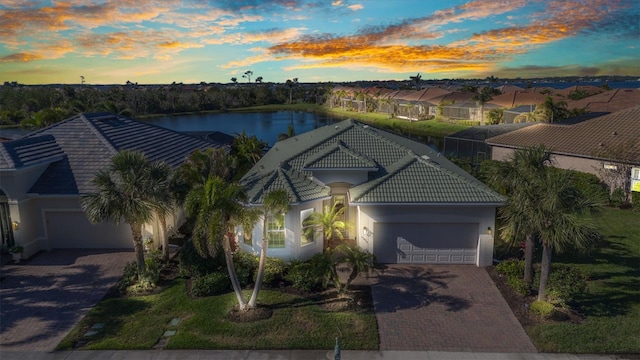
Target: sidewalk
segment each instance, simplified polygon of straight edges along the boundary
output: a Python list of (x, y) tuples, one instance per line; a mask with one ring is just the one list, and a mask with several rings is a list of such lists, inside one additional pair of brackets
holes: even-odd
[[(214, 350), (168, 350), (146, 351), (76, 351), (54, 352), (6, 352), (0, 350), (0, 359), (5, 360), (107, 360), (135, 359), (148, 360), (172, 360), (176, 359), (187, 360), (200, 360), (204, 359), (213, 360), (334, 360), (333, 351), (314, 350), (310, 351), (300, 350), (249, 351), (245, 350), (234, 351)], [(605, 360), (624, 359), (624, 357), (609, 355), (590, 355), (523, 353), (471, 353), (424, 351), (353, 351), (343, 350), (341, 354), (341, 360), (509, 360), (513, 359), (520, 360)]]

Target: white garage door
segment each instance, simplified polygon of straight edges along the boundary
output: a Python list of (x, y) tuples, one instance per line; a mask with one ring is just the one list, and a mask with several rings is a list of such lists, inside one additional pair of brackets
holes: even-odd
[(374, 227), (374, 253), (378, 261), (382, 263), (428, 263), (475, 264), (477, 255), (478, 223), (436, 224), (394, 223), (376, 223)]
[(82, 211), (45, 211), (44, 215), (46, 224), (47, 235), (51, 249), (60, 248), (133, 248), (132, 239), (130, 227), (126, 224), (122, 224), (118, 226), (110, 223), (98, 224), (91, 224)]

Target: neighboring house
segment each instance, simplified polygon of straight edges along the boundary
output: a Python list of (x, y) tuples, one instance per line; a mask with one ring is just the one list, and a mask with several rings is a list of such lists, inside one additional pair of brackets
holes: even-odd
[[(113, 155), (122, 150), (140, 151), (152, 160), (161, 160), (176, 168), (193, 150), (219, 146), (213, 143), (153, 125), (107, 113), (79, 115), (32, 133), (18, 140), (0, 143), (0, 221), (4, 246), (11, 246), (14, 242), (25, 246), (25, 255), (29, 256), (38, 251), (59, 248), (132, 248), (131, 230), (126, 224), (116, 225), (112, 223), (90, 224), (81, 207), (81, 195), (96, 191), (91, 182), (98, 170), (107, 168)], [(158, 237), (158, 222), (144, 226), (143, 237)], [(175, 225), (179, 218), (168, 216), (168, 225)]]
[[(291, 197), (291, 211), (268, 220), (269, 244), (268, 255), (285, 259), (306, 259), (322, 251), (326, 247), (321, 234), (305, 231), (303, 222), (310, 215), (337, 204), (346, 208), (344, 219), (353, 226), (345, 235), (352, 242), (374, 254), (380, 263), (447, 263), (491, 265), (493, 253), (493, 238), (490, 233), (495, 226), (496, 208), (505, 202), (502, 197), (424, 144), (350, 120), (317, 129), (276, 143), (269, 151), (241, 180), (249, 194), (249, 205), (261, 207), (265, 194), (276, 189), (285, 189)], [(262, 220), (255, 227), (252, 234), (240, 234), (240, 246), (244, 251), (259, 252), (262, 241)]]
[(492, 146), (492, 160), (504, 160), (511, 156), (516, 149), (535, 146), (541, 144), (551, 151), (555, 167), (571, 169), (598, 175), (602, 175), (602, 169), (609, 169), (614, 170), (615, 165), (622, 163), (629, 164), (635, 167), (640, 167), (640, 106), (568, 125), (540, 123), (515, 131), (487, 139), (486, 143)]
[(520, 123), (518, 124), (500, 124), (484, 126), (474, 126), (445, 137), (444, 142), (443, 154), (448, 158), (458, 158), (470, 160), (472, 165), (478, 165), (483, 161), (487, 159), (491, 159), (491, 147), (484, 141), (488, 138), (490, 138), (526, 127), (535, 123)]

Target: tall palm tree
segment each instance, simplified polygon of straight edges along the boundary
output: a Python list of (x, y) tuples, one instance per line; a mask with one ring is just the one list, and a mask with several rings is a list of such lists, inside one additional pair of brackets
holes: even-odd
[(210, 256), (215, 257), (219, 250), (223, 251), (228, 272), (240, 309), (246, 309), (247, 305), (233, 264), (233, 258), (231, 248), (231, 240), (236, 226), (241, 225), (245, 226), (245, 232), (249, 230), (256, 219), (243, 205), (247, 199), (243, 188), (237, 183), (228, 181), (219, 177), (211, 177), (206, 182), (204, 186), (195, 188), (188, 194), (186, 202), (186, 209), (189, 216), (195, 220), (192, 239), (196, 249), (201, 256)]
[(93, 222), (100, 222), (111, 221), (117, 224), (123, 221), (130, 225), (138, 269), (138, 276), (142, 275), (145, 271), (144, 253), (142, 239), (142, 226), (152, 220), (155, 213), (164, 206), (159, 202), (157, 178), (151, 174), (157, 171), (156, 167), (163, 166), (160, 162), (150, 162), (145, 155), (139, 152), (127, 151), (121, 151), (112, 157), (111, 162), (107, 170), (99, 171), (92, 181), (98, 192), (82, 196), (82, 205), (89, 220)]
[(259, 263), (258, 270), (253, 292), (247, 306), (253, 309), (256, 305), (257, 297), (261, 288), (266, 260), (266, 256), (270, 235), (267, 231), (267, 226), (268, 218), (277, 214), (285, 213), (289, 209), (290, 197), (287, 191), (282, 189), (274, 190), (265, 195), (262, 214), (263, 222), (263, 235), (261, 253)]
[(551, 96), (547, 96), (544, 102), (539, 105), (539, 109), (547, 116), (548, 121), (552, 123), (555, 121), (561, 121), (569, 116), (569, 112), (567, 109), (567, 105), (566, 101), (562, 101), (555, 102)]
[(533, 280), (533, 259), (534, 237), (538, 228), (538, 223), (535, 215), (540, 195), (537, 186), (546, 175), (547, 166), (551, 164), (551, 154), (542, 146), (516, 150), (509, 161), (497, 163), (490, 167), (485, 175), (488, 181), (502, 193), (508, 196), (507, 205), (499, 209), (499, 214), (502, 224), (500, 233), (503, 240), (508, 241), (516, 241), (525, 237), (525, 269), (523, 278), (526, 283), (531, 285)]
[(172, 170), (170, 166), (163, 162), (156, 162), (150, 169), (151, 172), (152, 184), (158, 187), (154, 191), (156, 198), (155, 211), (156, 209), (156, 215), (160, 222), (161, 227), (160, 240), (162, 247), (162, 260), (169, 261), (169, 250), (166, 217), (172, 212), (173, 206), (176, 201), (175, 190), (172, 186)]
[(539, 206), (535, 217), (538, 223), (537, 233), (543, 249), (539, 289), (538, 290), (538, 300), (546, 301), (546, 288), (551, 268), (551, 258), (554, 251), (560, 253), (568, 249), (586, 249), (588, 245), (597, 239), (599, 235), (590, 222), (590, 215), (597, 211), (597, 204), (592, 200), (588, 198), (576, 188), (571, 180), (571, 173), (549, 170), (541, 183), (538, 183)]

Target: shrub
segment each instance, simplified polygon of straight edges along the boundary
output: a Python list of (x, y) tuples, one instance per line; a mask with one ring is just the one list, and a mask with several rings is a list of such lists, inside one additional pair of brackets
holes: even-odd
[[(573, 303), (579, 295), (584, 294), (587, 289), (587, 276), (576, 268), (560, 264), (552, 264), (552, 268), (549, 277), (546, 292), (547, 300), (552, 303), (563, 306)], [(540, 273), (537, 271), (534, 283), (536, 287), (539, 285)]]
[(128, 262), (125, 266), (122, 277), (119, 280), (116, 285), (117, 290), (121, 293), (125, 293), (127, 290), (127, 288), (134, 284), (137, 280), (137, 262)]
[(191, 239), (186, 240), (181, 248), (179, 258), (180, 262), (179, 269), (181, 276), (192, 276), (197, 277), (209, 273), (216, 272), (225, 266), (224, 254), (222, 250), (218, 251), (218, 255), (214, 258), (209, 256), (203, 257), (198, 253)]
[(230, 290), (230, 280), (227, 273), (222, 271), (204, 275), (197, 277), (192, 281), (191, 288), (191, 295), (200, 297), (214, 295), (226, 292)]
[(578, 190), (581, 193), (586, 197), (599, 203), (606, 204), (609, 192), (608, 188), (596, 175), (572, 170), (561, 170), (570, 172), (572, 175), (572, 180), (573, 184)]
[(146, 270), (143, 275), (141, 280), (144, 280), (152, 285), (156, 285), (159, 281), (162, 268), (161, 251), (155, 250), (150, 252), (145, 259)]
[(522, 277), (524, 273), (524, 260), (519, 260), (514, 258), (503, 261), (495, 266), (495, 270), (499, 273), (504, 275), (508, 277)]
[[(282, 260), (277, 258), (267, 257), (266, 259), (263, 278), (263, 284), (272, 284), (277, 281), (282, 280), (283, 278), (286, 267), (286, 263)], [(254, 282), (257, 277), (257, 271), (255, 271), (253, 278)]]
[(638, 192), (634, 191), (633, 193), (632, 191), (632, 206), (634, 211), (640, 211), (640, 192)]
[(622, 188), (617, 188), (615, 189), (614, 189), (610, 196), (610, 205), (616, 207), (622, 207), (626, 202), (626, 197)]
[(530, 291), (529, 287), (525, 281), (522, 278), (513, 276), (508, 276), (507, 279), (507, 284), (515, 291), (524, 296), (528, 295)]
[(549, 319), (549, 318), (553, 317), (556, 311), (555, 306), (551, 303), (543, 301), (534, 301), (530, 307), (530, 311), (539, 316), (545, 319)]
[(495, 269), (498, 273), (502, 274), (507, 277), (507, 284), (515, 291), (523, 295), (527, 295), (529, 292), (529, 288), (526, 282), (522, 279), (524, 272), (524, 260), (512, 259), (508, 259), (496, 265)]
[(319, 278), (310, 261), (303, 262), (299, 261), (293, 261), (285, 278), (292, 283), (292, 286), (298, 290), (304, 292), (310, 292), (322, 290), (324, 288), (322, 278)]

